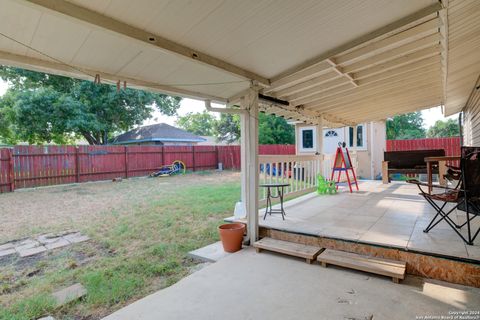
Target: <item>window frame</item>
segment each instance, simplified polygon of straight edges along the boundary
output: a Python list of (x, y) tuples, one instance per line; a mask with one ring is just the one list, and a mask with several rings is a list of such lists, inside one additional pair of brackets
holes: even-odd
[[(362, 146), (357, 146), (357, 150), (359, 150), (363, 151), (368, 149), (367, 146), (367, 125), (364, 123), (362, 123), (357, 125), (357, 137), (358, 135), (358, 127), (362, 127), (362, 137), (361, 142), (362, 140)], [(351, 145), (350, 136), (350, 129), (354, 130), (353, 129), (353, 127), (349, 127), (351, 126), (347, 127), (346, 142), (348, 148), (352, 149), (354, 148), (353, 143)]]
[[(307, 126), (303, 127), (299, 127), (299, 143), (300, 144), (299, 149), (300, 152), (316, 152), (317, 139), (316, 135), (316, 127), (312, 126)], [(311, 130), (312, 132), (312, 148), (304, 148), (303, 139), (303, 132), (305, 131), (309, 131)]]

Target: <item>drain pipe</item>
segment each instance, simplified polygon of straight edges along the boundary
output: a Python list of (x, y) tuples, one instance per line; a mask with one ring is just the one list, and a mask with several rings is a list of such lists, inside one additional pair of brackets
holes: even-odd
[(212, 112), (226, 113), (233, 114), (244, 114), (249, 112), (245, 109), (229, 108), (221, 108), (213, 107), (211, 106), (211, 102), (210, 100), (206, 100), (204, 101), (206, 110)]

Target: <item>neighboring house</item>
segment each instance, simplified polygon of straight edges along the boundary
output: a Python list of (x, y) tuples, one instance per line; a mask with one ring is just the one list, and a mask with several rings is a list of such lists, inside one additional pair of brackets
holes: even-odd
[(185, 146), (194, 145), (207, 140), (201, 137), (184, 130), (163, 123), (140, 127), (129, 131), (118, 136), (113, 140), (113, 144), (119, 144), (124, 145), (128, 144), (132, 145), (178, 145)]
[[(356, 173), (358, 177), (369, 179), (378, 179), (381, 175), (381, 163), (383, 159), (383, 153), (386, 149), (386, 125), (384, 121), (379, 122), (368, 122), (357, 126), (357, 153)], [(338, 128), (323, 129), (323, 152), (326, 160), (334, 156), (339, 143), (345, 142), (351, 154), (354, 154), (353, 139), (353, 127), (342, 127)], [(297, 125), (296, 128), (297, 154), (310, 154), (318, 152), (315, 148), (317, 139), (315, 126)]]
[(203, 142), (199, 142), (198, 145), (218, 146), (239, 145), (239, 143), (240, 142), (236, 141), (232, 143), (228, 143), (224, 141), (217, 141), (217, 138), (213, 136), (202, 136), (200, 137), (206, 140)]

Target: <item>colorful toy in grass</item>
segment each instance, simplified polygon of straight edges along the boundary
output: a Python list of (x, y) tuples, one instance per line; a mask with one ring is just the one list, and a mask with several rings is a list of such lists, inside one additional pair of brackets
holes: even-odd
[(169, 176), (177, 174), (185, 174), (186, 170), (186, 166), (183, 162), (179, 160), (175, 160), (171, 165), (165, 165), (159, 168), (159, 170), (150, 174), (150, 177), (162, 177)]
[(335, 182), (324, 178), (320, 173), (317, 177), (317, 193), (320, 194), (333, 194), (337, 193), (336, 185)]

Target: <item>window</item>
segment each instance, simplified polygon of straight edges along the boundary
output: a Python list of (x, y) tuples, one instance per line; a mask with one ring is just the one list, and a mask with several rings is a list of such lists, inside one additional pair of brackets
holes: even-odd
[(301, 139), (300, 144), (300, 148), (299, 148), (301, 152), (315, 152), (316, 150), (316, 128), (314, 127), (301, 127), (300, 130), (300, 137)]
[(333, 130), (330, 130), (326, 132), (325, 137), (336, 137), (338, 136), (337, 132)]
[(308, 149), (313, 148), (313, 130), (303, 130), (302, 133), (302, 142), (303, 148)]
[[(356, 139), (357, 143), (357, 148), (360, 149), (366, 149), (366, 134), (364, 125), (363, 124), (357, 126), (357, 135)], [(353, 127), (349, 127), (348, 142), (349, 147), (353, 147), (353, 140), (354, 142), (353, 136), (354, 132)]]

